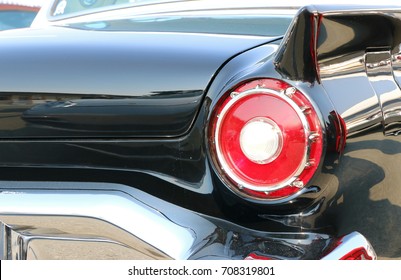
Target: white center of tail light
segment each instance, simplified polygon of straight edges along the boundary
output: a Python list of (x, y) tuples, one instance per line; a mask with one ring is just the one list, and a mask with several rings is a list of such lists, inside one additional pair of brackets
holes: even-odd
[(209, 132), (209, 143), (213, 162), (218, 172), (227, 186), (236, 193), (242, 196), (260, 201), (282, 199), (294, 195), (308, 183), (316, 171), (321, 159), (323, 148), (323, 132), (321, 123), (314, 105), (303, 93), (286, 83), (275, 79), (258, 79), (240, 85), (225, 95), (216, 106), (212, 115)]
[(275, 122), (267, 118), (262, 117), (258, 117), (249, 121), (242, 129), (240, 135), (240, 146), (242, 151), (249, 160), (256, 163), (261, 164), (265, 164), (270, 162), (277, 158), (282, 148), (282, 136), (281, 132), (279, 128)]

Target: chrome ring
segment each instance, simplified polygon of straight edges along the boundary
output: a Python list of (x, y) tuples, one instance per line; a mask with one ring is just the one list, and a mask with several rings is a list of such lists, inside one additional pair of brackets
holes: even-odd
[[(236, 182), (239, 188), (244, 188), (261, 192), (269, 192), (277, 190), (290, 185), (294, 182), (303, 171), (308, 161), (309, 140), (310, 130), (308, 122), (300, 107), (292, 100), (284, 94), (270, 89), (260, 88), (254, 88), (240, 93), (234, 97), (227, 104), (219, 114), (214, 135), (214, 139), (216, 148), (216, 153), (222, 170), (232, 179)], [(222, 120), (229, 109), (237, 102), (243, 98), (253, 94), (264, 94), (277, 96), (285, 100), (295, 111), (299, 117), (303, 126), (305, 135), (305, 142), (304, 157), (294, 175), (279, 185), (266, 185), (265, 187), (255, 186), (240, 179), (230, 168), (224, 157), (220, 148), (218, 136), (218, 132), (221, 126)]]

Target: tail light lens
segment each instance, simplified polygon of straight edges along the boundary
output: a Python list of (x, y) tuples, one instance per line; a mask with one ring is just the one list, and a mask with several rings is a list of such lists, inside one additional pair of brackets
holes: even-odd
[(341, 258), (339, 259), (342, 260), (373, 260), (373, 258), (365, 249), (365, 248), (360, 247), (362, 248), (358, 248), (350, 252), (349, 252)]
[(311, 102), (298, 90), (283, 81), (272, 79), (259, 79), (242, 84), (222, 98), (213, 113), (209, 133), (209, 140), (214, 162), (218, 170), (232, 190), (239, 194), (254, 198), (267, 200), (284, 198), (292, 195), (300, 190), (311, 179), (319, 164), (322, 153), (323, 140), (322, 129), (318, 116)]

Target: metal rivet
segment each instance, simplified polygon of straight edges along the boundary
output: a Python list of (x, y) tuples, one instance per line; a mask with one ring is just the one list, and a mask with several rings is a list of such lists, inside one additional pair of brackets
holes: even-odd
[(311, 110), (311, 107), (307, 106), (304, 106), (300, 107), (301, 110), (304, 115), (310, 114)]
[(303, 182), (298, 180), (293, 182), (292, 181), (291, 186), (299, 188), (303, 188), (304, 186)]
[(296, 88), (292, 87), (287, 88), (285, 91), (284, 89), (284, 93), (287, 97), (292, 98), (292, 97), (295, 93), (296, 92)]
[(233, 98), (237, 97), (239, 94), (238, 92), (231, 92), (230, 97)]
[(316, 141), (319, 137), (319, 134), (317, 133), (312, 132), (309, 136), (308, 139), (312, 142)]
[(315, 165), (315, 162), (310, 160), (311, 161), (308, 161), (305, 165), (306, 169), (307, 168), (311, 167)]

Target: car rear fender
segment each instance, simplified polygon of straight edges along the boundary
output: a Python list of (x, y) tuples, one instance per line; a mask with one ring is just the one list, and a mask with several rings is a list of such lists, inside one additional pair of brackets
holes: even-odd
[(294, 19), (275, 57), (276, 70), (286, 78), (293, 80), (299, 80), (311, 83), (321, 83), (327, 92), (338, 112), (345, 121), (349, 135), (374, 127), (382, 126), (385, 134), (399, 134), (400, 128), (401, 115), (397, 113), (401, 108), (401, 53), (400, 49), (401, 39), (401, 7), (349, 6), (308, 6), (301, 9)]

